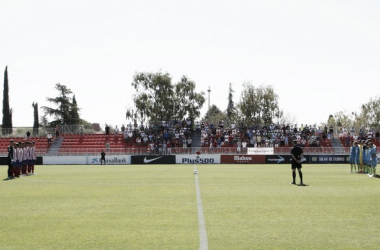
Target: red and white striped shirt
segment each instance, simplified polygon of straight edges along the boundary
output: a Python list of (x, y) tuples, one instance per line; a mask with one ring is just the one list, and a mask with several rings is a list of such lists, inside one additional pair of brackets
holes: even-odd
[(30, 159), (32, 160), (36, 160), (36, 158), (35, 147), (30, 147)]

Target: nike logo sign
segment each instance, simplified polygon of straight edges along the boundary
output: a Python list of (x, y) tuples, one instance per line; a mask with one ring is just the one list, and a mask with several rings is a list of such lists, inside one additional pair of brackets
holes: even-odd
[(143, 161), (145, 162), (143, 163), (149, 163), (155, 160), (162, 158), (162, 156), (156, 158), (150, 159), (149, 160), (145, 157)]

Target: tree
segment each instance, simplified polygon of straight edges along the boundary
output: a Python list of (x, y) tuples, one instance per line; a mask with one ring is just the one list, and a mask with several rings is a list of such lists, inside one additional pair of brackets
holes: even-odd
[(296, 118), (292, 115), (288, 113), (285, 113), (287, 114), (282, 115), (278, 121), (278, 122), (280, 125), (284, 125), (295, 124), (296, 122)]
[(48, 127), (49, 125), (48, 119), (47, 118), (47, 114), (43, 114), (45, 115), (40, 116), (40, 121), (39, 125), (43, 127)]
[(72, 105), (70, 113), (71, 123), (74, 124), (80, 124), (82, 122), (79, 115), (79, 110), (76, 99), (75, 95), (73, 95), (72, 101)]
[[(207, 112), (206, 113), (203, 119), (204, 120), (208, 121), (210, 123), (219, 124), (219, 120), (227, 120), (227, 115), (223, 112), (215, 105), (211, 105)], [(227, 126), (227, 124), (224, 125)]]
[(348, 129), (348, 130), (352, 128), (354, 124), (354, 121), (351, 116), (353, 115), (343, 111), (340, 111), (334, 114), (334, 120), (337, 121), (338, 124), (336, 124), (340, 127)]
[(229, 86), (228, 103), (227, 109), (226, 112), (227, 116), (230, 121), (234, 119), (234, 117), (236, 114), (236, 110), (234, 105), (233, 96), (234, 90), (232, 88), (232, 83), (230, 83)]
[(55, 120), (49, 123), (51, 124), (48, 125), (52, 126), (64, 124), (77, 124), (78, 120), (72, 117), (73, 113), (73, 109), (77, 109), (71, 101), (73, 99), (68, 95), (72, 94), (72, 91), (64, 85), (57, 83), (55, 87), (58, 91), (59, 92), (59, 96), (54, 98), (47, 98), (47, 101), (57, 105), (57, 108), (53, 108), (44, 106), (41, 108), (46, 112), (44, 113), (50, 116), (53, 116)]
[(200, 110), (205, 101), (204, 94), (203, 92), (199, 93), (195, 92), (195, 83), (184, 76), (181, 79), (177, 84), (173, 85), (171, 77), (168, 73), (156, 72), (158, 73), (136, 73), (133, 79), (132, 85), (135, 89), (137, 93), (133, 96), (134, 108), (128, 108), (126, 115), (127, 119), (130, 118), (143, 121), (148, 120), (151, 124), (155, 124), (160, 121), (169, 121), (175, 118), (175, 119), (180, 120), (186, 117), (192, 119), (192, 120), (200, 115)]
[(179, 121), (185, 118), (189, 118), (194, 125), (194, 119), (200, 116), (200, 110), (205, 102), (204, 92), (197, 93), (195, 90), (196, 85), (194, 81), (189, 80), (186, 76), (183, 76), (179, 82), (174, 85), (174, 94), (173, 113)]
[(334, 127), (336, 125), (336, 121), (333, 115), (331, 114), (330, 114), (327, 122), (327, 126), (330, 127), (330, 126)]
[(167, 73), (163, 74), (160, 72), (156, 73), (136, 73), (133, 78), (132, 86), (135, 88), (136, 92), (133, 97), (133, 99), (135, 106), (135, 110), (127, 109), (127, 118), (137, 119), (143, 121), (147, 118), (151, 123), (155, 123), (161, 120), (165, 120), (166, 121), (171, 119), (173, 106), (173, 102), (172, 98), (173, 94), (173, 87), (171, 83), (171, 76)]
[(9, 91), (8, 78), (8, 74), (7, 67), (5, 68), (4, 77), (4, 81), (3, 100), (3, 112), (2, 129), (2, 133), (3, 135), (12, 133), (12, 126), (13, 128), (12, 121), (12, 109), (10, 108), (9, 101)]
[(376, 98), (371, 98), (369, 102), (362, 105), (361, 108), (360, 114), (356, 116), (357, 121), (358, 125), (362, 128), (364, 127), (368, 128), (369, 127), (379, 129), (380, 127), (380, 97), (374, 97)]
[(35, 135), (37, 135), (39, 131), (38, 111), (38, 103), (34, 103), (33, 101), (32, 106), (34, 110), (34, 116), (33, 133)]
[(242, 117), (247, 123), (258, 124), (269, 124), (273, 123), (278, 120), (283, 116), (283, 112), (280, 110), (278, 102), (279, 98), (275, 92), (272, 86), (261, 86), (256, 88), (250, 83), (246, 83), (242, 86), (244, 87), (240, 100), (239, 107), (241, 111)]

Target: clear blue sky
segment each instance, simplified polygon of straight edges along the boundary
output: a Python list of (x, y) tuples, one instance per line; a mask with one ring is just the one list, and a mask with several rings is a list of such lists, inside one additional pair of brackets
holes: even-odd
[[(131, 83), (134, 72), (169, 72), (176, 83), (184, 74), (197, 83), (197, 91), (206, 91), (211, 86), (211, 103), (223, 110), (227, 107), (228, 86), (231, 81), (235, 90), (235, 102), (239, 101), (243, 82), (250, 81), (255, 85), (272, 85), (280, 97), (280, 106), (287, 115), (294, 116), (299, 124), (325, 122), (330, 114), (342, 110), (358, 112), (361, 104), (380, 94), (380, 1), (272, 1), (211, 1), (155, 0), (121, 1), (42, 0), (36, 1), (0, 0), (0, 68), (2, 72), (8, 66), (10, 90), (10, 104), (14, 111), (13, 126), (33, 126), (32, 102), (38, 102), (40, 106), (49, 105), (45, 97), (55, 97), (57, 93), (54, 88), (57, 82), (68, 86), (76, 95), (82, 118), (94, 123), (118, 125), (125, 123), (125, 109), (132, 105), (133, 90)], [(202, 113), (208, 108), (206, 100)]]

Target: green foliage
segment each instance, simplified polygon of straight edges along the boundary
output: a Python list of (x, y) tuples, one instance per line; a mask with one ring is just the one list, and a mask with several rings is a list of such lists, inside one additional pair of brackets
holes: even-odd
[(354, 125), (354, 120), (352, 114), (347, 113), (347, 112), (340, 111), (334, 114), (334, 120), (337, 121), (337, 125), (344, 128), (351, 129)]
[(72, 105), (70, 113), (70, 118), (72, 119), (71, 123), (73, 124), (77, 124), (81, 123), (81, 120), (79, 114), (79, 110), (75, 96), (74, 94), (72, 100)]
[(236, 111), (233, 99), (233, 95), (234, 91), (232, 87), (232, 83), (230, 83), (229, 86), (228, 103), (228, 104), (226, 112), (227, 116), (229, 120), (234, 120), (236, 115)]
[(254, 124), (269, 124), (273, 123), (281, 118), (283, 114), (279, 107), (278, 101), (279, 99), (272, 86), (264, 86), (256, 87), (249, 83), (245, 83), (243, 93), (242, 91), (239, 105), (243, 120), (243, 122)]
[(136, 92), (133, 97), (134, 104), (136, 108), (135, 110), (129, 109), (127, 112), (127, 118), (131, 118), (134, 120), (150, 120), (151, 122), (163, 120), (170, 120), (173, 113), (173, 102), (172, 98), (173, 92), (173, 87), (171, 83), (171, 76), (167, 73), (164, 74), (160, 72), (156, 73), (145, 73), (136, 73), (133, 78), (132, 86), (135, 88)]
[(49, 126), (49, 123), (47, 118), (47, 114), (45, 114), (41, 116), (40, 117), (39, 123), (41, 127), (45, 127), (44, 128)]
[(32, 105), (34, 112), (34, 118), (33, 131), (33, 135), (34, 135), (38, 134), (39, 129), (38, 112), (38, 103), (34, 103), (33, 101)]
[(195, 118), (200, 116), (200, 110), (205, 102), (204, 92), (197, 93), (195, 90), (196, 85), (194, 81), (190, 80), (184, 75), (179, 82), (174, 85), (174, 105), (173, 114), (180, 120), (186, 117), (190, 118), (193, 125)]
[(336, 121), (333, 115), (331, 114), (330, 114), (327, 122), (327, 126), (330, 127), (330, 126), (334, 127), (336, 124), (337, 126)]
[(211, 105), (209, 110), (208, 110), (203, 118), (203, 120), (207, 121), (211, 123), (211, 122), (218, 125), (220, 120), (224, 120), (224, 124), (227, 128), (229, 126), (228, 120), (228, 119), (227, 115), (223, 112), (215, 105)]
[(6, 66), (4, 73), (4, 80), (3, 99), (3, 110), (2, 129), (3, 127), (2, 133), (3, 135), (12, 133), (12, 130), (11, 130), (13, 126), (12, 123), (12, 109), (10, 108), (9, 101), (9, 92), (8, 73), (7, 68)]
[(59, 96), (52, 98), (47, 97), (47, 101), (56, 105), (58, 107), (54, 108), (43, 106), (42, 108), (46, 115), (53, 116), (55, 120), (49, 123), (50, 126), (65, 124), (78, 124), (80, 120), (78, 112), (78, 108), (74, 97), (75, 105), (70, 96), (72, 93), (72, 91), (64, 85), (57, 83), (55, 87), (59, 92)]
[(126, 117), (128, 119), (143, 121), (147, 120), (152, 123), (159, 121), (168, 121), (173, 119), (174, 117), (179, 120), (186, 118), (194, 119), (200, 115), (200, 110), (205, 101), (204, 94), (203, 92), (199, 93), (195, 92), (195, 82), (190, 80), (184, 75), (179, 82), (173, 86), (171, 76), (167, 73), (164, 74), (160, 72), (154, 73), (143, 73), (136, 73), (133, 79), (132, 86), (135, 88), (136, 92), (133, 98), (135, 109), (131, 108), (127, 110)]
[(365, 127), (380, 128), (380, 97), (374, 97), (376, 98), (371, 98), (369, 102), (366, 103), (361, 106), (361, 112), (357, 119), (360, 126)]

